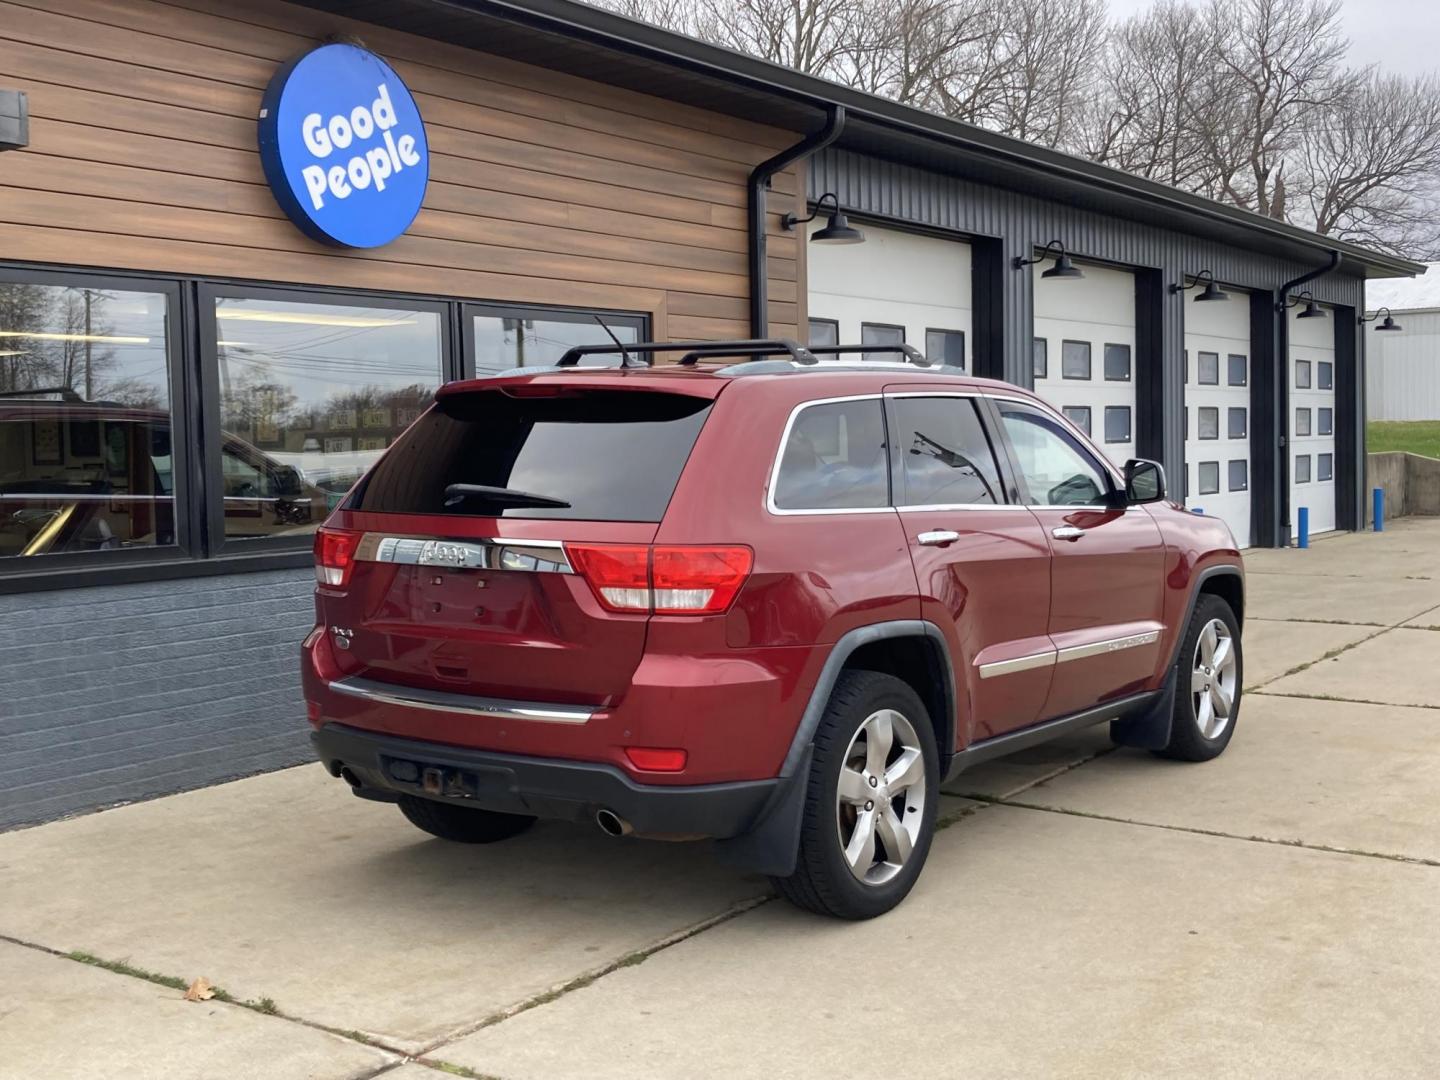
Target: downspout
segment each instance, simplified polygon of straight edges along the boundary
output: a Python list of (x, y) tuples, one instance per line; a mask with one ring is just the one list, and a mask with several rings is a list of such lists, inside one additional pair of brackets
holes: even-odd
[(1291, 433), (1290, 384), (1288, 342), (1288, 317), (1286, 303), (1289, 295), (1295, 288), (1332, 272), (1340, 266), (1343, 257), (1338, 250), (1332, 249), (1328, 251), (1328, 263), (1284, 283), (1276, 292), (1275, 309), (1277, 313), (1275, 334), (1276, 360), (1278, 368), (1277, 383), (1277, 397), (1279, 412), (1277, 432), (1280, 451), (1279, 484), (1280, 547), (1288, 547), (1291, 541), (1291, 470), (1290, 437)]
[(774, 175), (796, 161), (809, 156), (834, 142), (843, 130), (846, 117), (844, 106), (832, 105), (827, 108), (826, 123), (822, 129), (756, 166), (748, 176), (748, 249), (750, 296), (750, 337), (759, 339), (768, 337), (768, 290), (766, 212), (766, 194)]

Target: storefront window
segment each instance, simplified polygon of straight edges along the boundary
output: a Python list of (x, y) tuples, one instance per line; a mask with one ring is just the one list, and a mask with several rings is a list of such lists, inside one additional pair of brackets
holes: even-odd
[[(602, 315), (603, 325), (591, 314), (556, 312), (477, 312), (472, 307), (470, 316), (476, 376), (482, 376), (520, 367), (554, 365), (570, 347), (613, 343), (606, 328), (622, 343), (629, 344), (640, 341), (644, 323), (638, 317)], [(617, 355), (600, 354), (581, 358), (581, 366), (614, 366), (620, 361)]]
[(225, 538), (239, 540), (312, 532), (360, 476), (428, 405), (443, 376), (442, 311), (248, 297), (215, 297), (214, 308), (220, 407), (220, 476)]
[(0, 559), (166, 546), (176, 543), (169, 376), (167, 349), (168, 303), (166, 294), (93, 287), (0, 281)]

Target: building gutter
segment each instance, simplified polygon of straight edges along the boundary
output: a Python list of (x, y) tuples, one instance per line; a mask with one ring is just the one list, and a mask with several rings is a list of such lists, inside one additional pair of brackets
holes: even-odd
[[(767, 257), (767, 195), (773, 176), (790, 165), (811, 155), (834, 142), (843, 131), (847, 112), (842, 105), (832, 105), (827, 108), (826, 122), (823, 128), (756, 166), (748, 176), (748, 257), (750, 332), (752, 338), (761, 339), (768, 338), (768, 280)], [(805, 234), (801, 230), (797, 235), (799, 243), (805, 243)]]
[(1290, 386), (1288, 340), (1289, 336), (1287, 302), (1290, 293), (1300, 286), (1332, 272), (1342, 264), (1342, 253), (1332, 248), (1328, 253), (1328, 262), (1284, 283), (1276, 290), (1274, 306), (1276, 311), (1274, 338), (1278, 371), (1276, 397), (1279, 414), (1276, 429), (1280, 451), (1279, 460), (1279, 499), (1278, 504), (1280, 524), (1279, 547), (1289, 547), (1292, 536), (1291, 509), (1291, 455), (1289, 449), (1291, 431)]

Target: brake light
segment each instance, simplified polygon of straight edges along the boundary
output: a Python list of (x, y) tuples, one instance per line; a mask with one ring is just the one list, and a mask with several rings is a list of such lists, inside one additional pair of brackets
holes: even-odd
[(620, 612), (652, 612), (662, 614), (717, 614), (727, 610), (750, 573), (754, 556), (748, 547), (734, 546), (665, 545), (565, 545), (570, 561), (588, 582), (598, 601), (608, 610)]
[(354, 559), (362, 534), (357, 532), (322, 527), (316, 532), (314, 544), (315, 568), (316, 579), (321, 585), (342, 586), (346, 584), (354, 564)]

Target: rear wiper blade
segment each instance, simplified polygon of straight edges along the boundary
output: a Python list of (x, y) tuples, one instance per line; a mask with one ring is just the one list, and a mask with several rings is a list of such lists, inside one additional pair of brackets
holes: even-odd
[(525, 507), (566, 509), (572, 507), (569, 502), (551, 497), (508, 488), (464, 483), (455, 483), (447, 486), (444, 491), (446, 506), (455, 506), (469, 498), (476, 498), (495, 505), (513, 508)]

